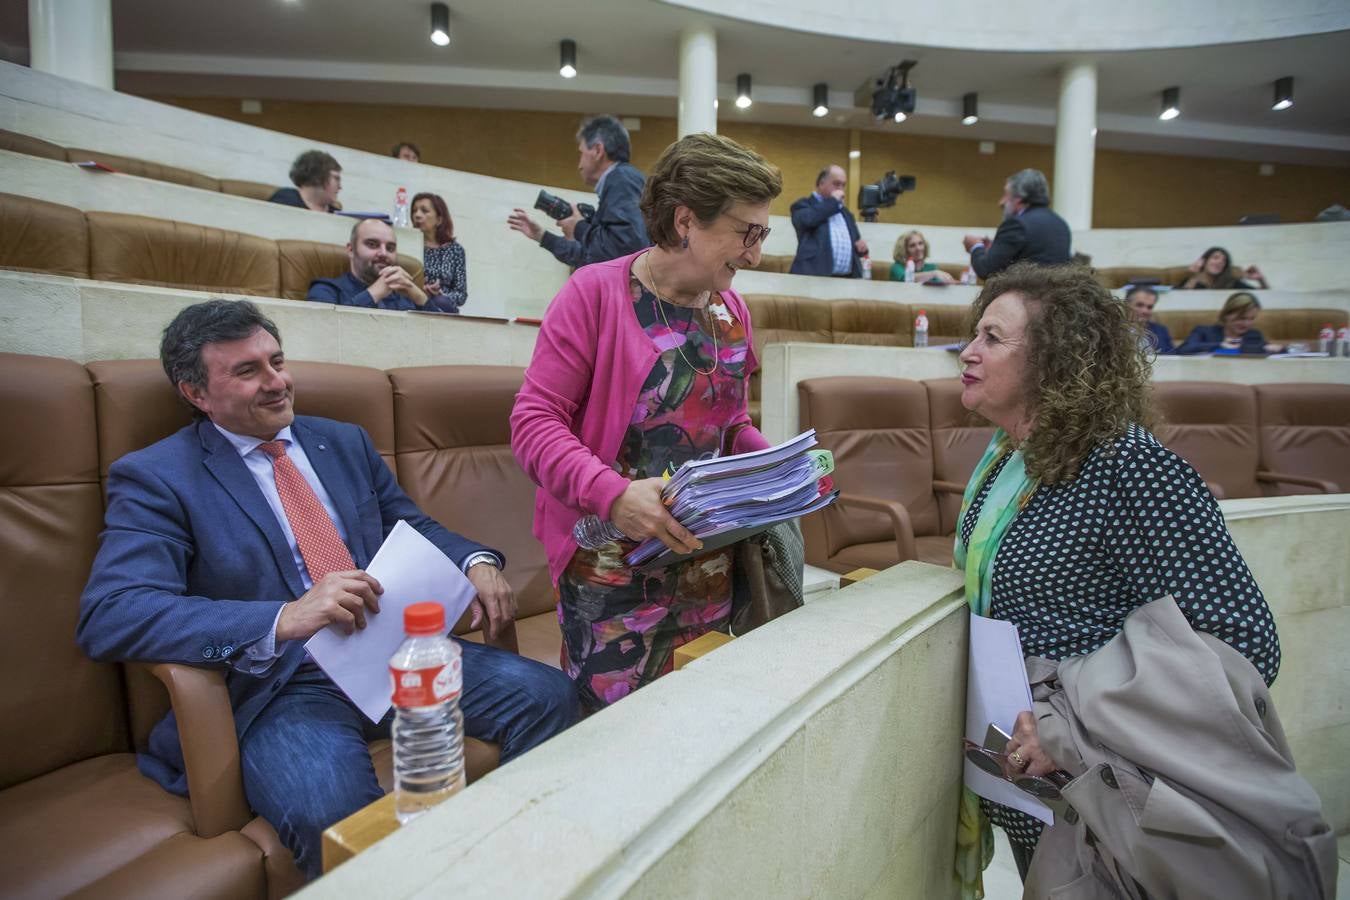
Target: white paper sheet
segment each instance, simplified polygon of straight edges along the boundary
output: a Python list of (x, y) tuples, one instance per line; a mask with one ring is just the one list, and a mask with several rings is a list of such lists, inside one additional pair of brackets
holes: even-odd
[(403, 612), (409, 604), (427, 601), (440, 602), (446, 609), (446, 629), (453, 627), (477, 593), (470, 581), (432, 542), (403, 520), (398, 522), (365, 570), (378, 581), (385, 592), (379, 597), (381, 613), (367, 615), (367, 627), (348, 635), (333, 624), (313, 635), (305, 645), (309, 653), (341, 690), (373, 722), (379, 722), (390, 708), (392, 691), (388, 663), (404, 639)]
[[(967, 710), (965, 737), (982, 746), (990, 723), (994, 724), (1010, 735), (1018, 713), (1032, 708), (1032, 699), (1018, 632), (1014, 623), (972, 615), (970, 619), (970, 639)], [(967, 760), (964, 764), (965, 784), (979, 796), (1027, 813), (1050, 825), (1054, 823), (1053, 812), (1044, 803), (1005, 780), (985, 772)]]

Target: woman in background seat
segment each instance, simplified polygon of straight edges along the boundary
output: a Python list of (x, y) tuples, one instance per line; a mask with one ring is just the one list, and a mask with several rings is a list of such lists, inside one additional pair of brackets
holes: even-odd
[(1175, 352), (1180, 355), (1188, 355), (1226, 351), (1255, 354), (1283, 352), (1284, 346), (1277, 343), (1268, 343), (1262, 333), (1253, 326), (1262, 306), (1252, 293), (1238, 292), (1229, 296), (1219, 313), (1217, 324), (1196, 326)]
[(426, 290), (429, 298), (428, 307), (437, 311), (455, 313), (467, 302), (467, 264), (463, 246), (455, 239), (453, 222), (444, 200), (437, 194), (422, 192), (414, 196), (411, 208), (411, 221), (424, 235), (424, 273)]
[(1245, 290), (1268, 289), (1268, 284), (1264, 276), (1256, 266), (1247, 266), (1242, 279), (1234, 275), (1232, 269), (1231, 256), (1225, 248), (1214, 246), (1205, 251), (1190, 267), (1192, 274), (1176, 287), (1180, 289), (1240, 289)]
[[(539, 486), (533, 532), (545, 545), (563, 634), (562, 669), (576, 682), (583, 706), (594, 712), (672, 670), (674, 649), (712, 630), (726, 631), (731, 616), (734, 547), (713, 550), (650, 573), (629, 568), (622, 557), (640, 540), (654, 536), (679, 553), (696, 553), (702, 544), (668, 512), (661, 499), (663, 476), (691, 460), (764, 448), (768, 445), (747, 414), (748, 377), (756, 366), (748, 311), (731, 283), (738, 270), (757, 266), (768, 230), (769, 203), (782, 192), (781, 173), (759, 155), (722, 136), (695, 133), (667, 147), (649, 175), (640, 206), (652, 249), (579, 268), (549, 305), (511, 418), (513, 451), (525, 472)], [(607, 522), (628, 538), (581, 550), (574, 537), (574, 526), (588, 514)]]
[(917, 230), (912, 230), (900, 235), (893, 248), (893, 263), (890, 269), (890, 281), (905, 281), (906, 261), (913, 258), (915, 265), (915, 282), (937, 281), (943, 283), (954, 283), (955, 279), (946, 272), (940, 269), (937, 264), (927, 260), (929, 250), (926, 238)]

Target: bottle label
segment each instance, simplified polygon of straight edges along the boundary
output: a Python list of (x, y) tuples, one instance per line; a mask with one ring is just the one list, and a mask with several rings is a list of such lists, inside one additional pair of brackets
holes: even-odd
[(448, 664), (421, 669), (401, 670), (390, 667), (392, 683), (392, 702), (394, 706), (406, 708), (432, 706), (459, 695), (462, 685), (461, 660), (457, 657)]

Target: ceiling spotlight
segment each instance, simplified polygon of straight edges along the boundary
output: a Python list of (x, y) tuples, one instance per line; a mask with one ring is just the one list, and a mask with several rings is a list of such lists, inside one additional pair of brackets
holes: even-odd
[(1277, 111), (1287, 109), (1293, 106), (1293, 79), (1291, 76), (1277, 79), (1274, 88), (1274, 102), (1271, 109)]
[(749, 108), (752, 104), (751, 93), (751, 75), (744, 73), (737, 76), (736, 83), (736, 107), (743, 109)]
[(1162, 93), (1161, 110), (1159, 116), (1160, 120), (1167, 121), (1173, 119), (1179, 116), (1181, 112), (1179, 102), (1179, 87), (1168, 87)]
[(449, 24), (449, 8), (447, 4), (435, 1), (431, 6), (431, 31), (430, 38), (433, 43), (439, 46), (445, 46), (450, 43)]
[(828, 103), (828, 85), (825, 83), (816, 83), (813, 88), (813, 104), (812, 115), (818, 118), (826, 116), (829, 112)]
[(977, 95), (975, 92), (965, 93), (963, 100), (963, 113), (962, 124), (968, 126), (976, 124), (979, 119), (977, 109)]
[(563, 39), (560, 43), (560, 62), (559, 75), (564, 78), (573, 78), (577, 75), (576, 60), (577, 49), (575, 40), (569, 39)]
[(893, 121), (897, 124), (904, 122), (907, 118), (907, 114), (902, 111), (896, 111), (893, 117)]

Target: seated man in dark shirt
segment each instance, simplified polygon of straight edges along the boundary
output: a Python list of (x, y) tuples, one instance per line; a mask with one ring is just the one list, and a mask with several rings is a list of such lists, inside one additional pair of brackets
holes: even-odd
[(349, 271), (338, 277), (316, 279), (311, 283), (306, 299), (343, 305), (390, 310), (412, 310), (455, 311), (438, 309), (434, 299), (430, 303), (427, 293), (416, 285), (412, 276), (397, 263), (397, 245), (394, 229), (381, 219), (367, 219), (356, 222), (346, 249), (349, 260)]
[(341, 189), (341, 167), (333, 156), (320, 150), (309, 150), (299, 155), (291, 166), (289, 176), (295, 187), (279, 189), (269, 198), (270, 202), (323, 212), (333, 213), (338, 209), (337, 196)]

